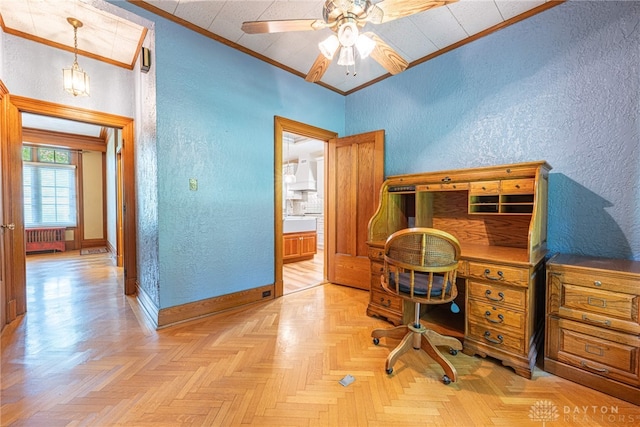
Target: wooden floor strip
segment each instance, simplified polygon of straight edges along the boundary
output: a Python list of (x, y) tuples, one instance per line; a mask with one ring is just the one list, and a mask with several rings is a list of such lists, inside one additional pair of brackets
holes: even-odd
[[(616, 426), (639, 425), (640, 407), (535, 369), (531, 381), (523, 378), (493, 359), (446, 354), (458, 370), (459, 381), (444, 386), (441, 368), (422, 351), (408, 352), (400, 358), (391, 376), (384, 372), (385, 357), (397, 342), (384, 339), (376, 347), (369, 336), (373, 328), (390, 326), (383, 320), (366, 316), (367, 291), (327, 284), (293, 292), (281, 298), (253, 306), (250, 310), (229, 312), (155, 331), (140, 319), (134, 299), (122, 295), (122, 273), (107, 254), (85, 255), (66, 253), (62, 255), (37, 255), (27, 257), (28, 314), (6, 327), (1, 338), (0, 426), (353, 426)], [(356, 380), (346, 388), (338, 383), (348, 373)], [(535, 412), (544, 402), (549, 412)]]

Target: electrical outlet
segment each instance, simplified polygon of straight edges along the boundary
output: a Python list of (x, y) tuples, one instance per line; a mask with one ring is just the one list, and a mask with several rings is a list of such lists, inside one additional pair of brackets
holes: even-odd
[(189, 181), (189, 189), (192, 191), (197, 191), (198, 187), (198, 184), (197, 179), (193, 178), (190, 178)]

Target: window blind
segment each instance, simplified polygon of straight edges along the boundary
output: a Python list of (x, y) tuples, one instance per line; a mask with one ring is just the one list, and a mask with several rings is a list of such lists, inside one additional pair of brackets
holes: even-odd
[(52, 226), (64, 226), (69, 227), (77, 225), (76, 195), (76, 168), (72, 165), (66, 165), (24, 162), (23, 166), (25, 226), (28, 228)]

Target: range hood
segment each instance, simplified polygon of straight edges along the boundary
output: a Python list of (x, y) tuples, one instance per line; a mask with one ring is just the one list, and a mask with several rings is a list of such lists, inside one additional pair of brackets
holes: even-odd
[(295, 174), (296, 182), (288, 185), (288, 190), (301, 191), (316, 191), (317, 187), (315, 175), (316, 175), (316, 162), (307, 157), (301, 157), (298, 162), (298, 166)]

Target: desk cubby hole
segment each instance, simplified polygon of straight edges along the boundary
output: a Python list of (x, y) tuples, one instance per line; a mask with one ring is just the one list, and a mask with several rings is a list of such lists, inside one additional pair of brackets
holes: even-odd
[(515, 195), (502, 195), (500, 203), (500, 213), (517, 214), (530, 214), (533, 212), (534, 198), (534, 194), (517, 194)]
[[(459, 278), (455, 281), (458, 289), (458, 295), (454, 300), (456, 304), (460, 309), (460, 313), (453, 313), (451, 310), (451, 303), (428, 305), (421, 305), (421, 314), (420, 319), (422, 324), (426, 327), (432, 329), (436, 332), (448, 336), (452, 336), (463, 341), (465, 330), (465, 316), (466, 280)], [(412, 314), (415, 310), (410, 310)]]
[(396, 231), (407, 228), (412, 227), (416, 225), (416, 199), (415, 192), (392, 192), (388, 193), (389, 201), (388, 223), (391, 228), (388, 230), (390, 234)]

